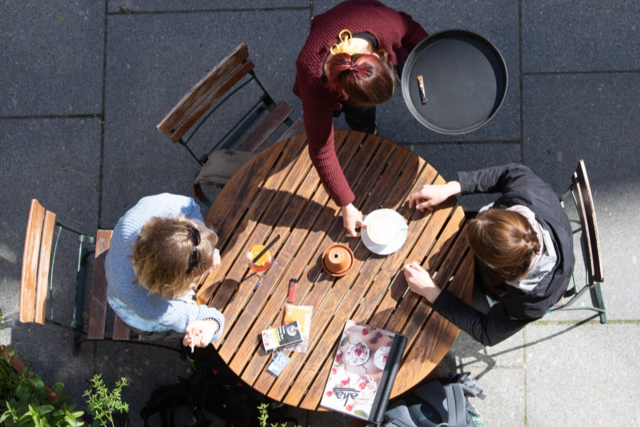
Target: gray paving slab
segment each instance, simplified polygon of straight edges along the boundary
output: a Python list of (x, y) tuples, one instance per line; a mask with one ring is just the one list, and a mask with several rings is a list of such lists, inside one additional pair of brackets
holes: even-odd
[(101, 112), (104, 41), (104, 20), (105, 0), (95, 1), (84, 1), (44, 2), (37, 0), (9, 1), (0, 3), (0, 27), (3, 35), (0, 39), (0, 52), (2, 52), (3, 64), (0, 68), (0, 116), (96, 114)]
[[(481, 128), (468, 134), (451, 136), (439, 134), (424, 127), (415, 120), (407, 108), (402, 97), (401, 90), (397, 89), (392, 100), (378, 109), (378, 127), (381, 134), (396, 141), (405, 143), (445, 141), (514, 141), (520, 139), (520, 110), (518, 20), (518, 8), (516, 2), (505, 0), (493, 2), (470, 2), (459, 0), (448, 2), (424, 2), (416, 0), (390, 0), (383, 3), (390, 7), (408, 13), (430, 34), (452, 29), (461, 29), (471, 31), (484, 37), (494, 44), (505, 59), (509, 76), (509, 85), (504, 103), (493, 119)], [(340, 2), (321, 0), (314, 2), (314, 14), (322, 13)]]
[[(514, 162), (520, 162), (520, 145), (516, 144), (413, 144), (408, 147), (424, 159), (435, 168), (446, 181), (457, 180), (457, 171), (467, 171)], [(476, 210), (496, 200), (496, 195), (468, 195), (458, 198), (464, 209)]]
[(524, 354), (523, 350), (524, 344), (523, 332), (519, 332), (506, 340), (494, 346), (490, 347), (485, 346), (475, 340), (465, 332), (461, 331), (447, 354), (449, 360), (453, 359), (454, 364), (450, 369), (458, 371), (465, 371), (471, 368), (477, 369), (481, 369), (487, 372), (496, 367), (523, 367), (524, 363)]
[[(172, 143), (168, 137), (156, 131), (155, 125), (202, 76), (241, 42), (246, 43), (260, 79), (274, 99), (286, 101), (295, 111), (295, 117), (300, 117), (301, 111), (299, 100), (292, 92), (295, 70), (295, 60), (308, 32), (308, 10), (267, 11), (184, 14), (116, 15), (109, 18), (109, 35), (105, 123), (103, 222), (104, 227), (112, 227), (123, 213), (143, 196), (166, 191), (186, 195), (191, 193), (192, 180), (199, 168), (184, 148)], [(232, 105), (226, 110), (219, 113), (194, 141), (198, 155), (206, 150), (204, 145), (198, 147), (197, 142), (207, 142), (223, 134), (242, 113)]]
[(640, 394), (636, 385), (638, 366), (637, 354), (640, 350), (640, 327), (636, 324), (584, 324), (580, 326), (570, 325), (531, 325), (526, 328), (527, 350), (527, 373), (526, 382), (528, 427), (544, 426), (548, 427), (574, 425), (637, 425), (640, 416), (637, 405)]
[(469, 402), (475, 407), (481, 416), (486, 426), (528, 426), (525, 410), (525, 378), (526, 374), (524, 368), (504, 368), (496, 367), (487, 372), (481, 371), (476, 368), (465, 369), (476, 379), (476, 384), (485, 391), (486, 396), (484, 400), (477, 398), (468, 398)]
[(523, 72), (591, 71), (612, 70), (640, 70), (640, 41), (638, 23), (640, 19), (640, 8), (637, 2), (630, 0), (611, 2), (603, 2), (595, 0), (571, 0), (559, 3), (552, 0), (522, 1), (522, 20)]
[[(0, 204), (0, 268), (2, 275), (0, 282), (0, 305), (6, 322), (2, 327), (2, 344), (12, 344), (24, 359), (33, 363), (33, 369), (49, 383), (60, 381), (66, 384), (66, 392), (79, 397), (84, 389), (85, 373), (91, 370), (91, 352), (83, 352), (79, 358), (71, 358), (73, 337), (71, 333), (50, 325), (21, 324), (18, 320), (21, 271), (24, 238), (31, 199), (38, 199), (42, 205), (57, 214), (57, 219), (68, 225), (90, 233), (95, 232), (97, 225), (100, 148), (100, 121), (96, 119), (15, 119), (0, 121), (0, 150), (3, 154), (3, 166), (0, 170), (0, 182), (4, 204)], [(71, 321), (78, 252), (77, 237), (68, 232), (63, 232), (58, 249), (54, 273), (53, 288), (55, 315), (63, 324)]]
[[(43, 206), (57, 214), (59, 221), (88, 233), (94, 233), (97, 226), (100, 142), (100, 121), (96, 119), (55, 119), (47, 120), (0, 120), (0, 150), (3, 154), (3, 166), (0, 170), (0, 182), (2, 186), (2, 198), (5, 202), (0, 205), (0, 216), (2, 223), (0, 230), (0, 261), (3, 274), (0, 300), (7, 321), (17, 320), (19, 287), (20, 280), (24, 238), (31, 199), (38, 199)], [(54, 282), (57, 287), (75, 280), (75, 265), (77, 261), (77, 240), (71, 233), (63, 232)], [(65, 297), (60, 303), (68, 301)]]
[(447, 378), (450, 374), (467, 373), (471, 378), (476, 380), (477, 386), (481, 388), (486, 396), (484, 400), (477, 398), (468, 398), (469, 402), (476, 408), (487, 426), (525, 426), (525, 395), (524, 391), (525, 385), (525, 370), (523, 365), (517, 366), (500, 366), (494, 365), (486, 366), (481, 363), (467, 364), (456, 364), (457, 356), (459, 349), (455, 342), (448, 354), (429, 376), (430, 380), (440, 378)]
[(525, 76), (524, 109), (526, 119), (524, 125), (524, 162), (551, 183), (558, 193), (566, 189), (578, 159), (585, 159), (596, 210), (604, 261), (605, 274), (604, 297), (610, 319), (640, 319), (639, 297), (634, 285), (640, 271), (638, 247), (640, 226), (636, 188), (640, 178), (637, 158), (640, 154), (640, 146), (636, 144), (638, 129), (634, 124), (640, 111), (637, 101), (640, 92), (640, 74), (592, 74), (588, 75)]
[(110, 13), (124, 13), (170, 11), (217, 11), (221, 10), (268, 9), (287, 7), (308, 8), (310, 5), (310, 0), (260, 0), (229, 2), (222, 0), (192, 0), (188, 1), (164, 0), (108, 0), (108, 9)]

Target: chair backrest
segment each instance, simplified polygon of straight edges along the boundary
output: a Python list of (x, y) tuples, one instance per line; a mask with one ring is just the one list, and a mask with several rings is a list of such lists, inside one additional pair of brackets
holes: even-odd
[(20, 296), (20, 310), (19, 317), (21, 322), (35, 322), (41, 324), (45, 324), (45, 313), (51, 261), (51, 255), (54, 230), (56, 223), (56, 215), (42, 207), (38, 201), (33, 199), (31, 203), (27, 226), (23, 256)]
[(169, 134), (172, 141), (178, 142), (193, 125), (218, 101), (237, 83), (247, 74), (253, 70), (255, 64), (249, 59), (248, 47), (243, 43), (236, 48), (201, 79), (173, 108), (155, 127), (162, 133)]
[(586, 252), (585, 260), (589, 276), (588, 279), (590, 284), (604, 281), (604, 274), (600, 246), (599, 236), (593, 199), (584, 161), (580, 158), (575, 172), (572, 177), (573, 194), (575, 198), (582, 228), (582, 236)]

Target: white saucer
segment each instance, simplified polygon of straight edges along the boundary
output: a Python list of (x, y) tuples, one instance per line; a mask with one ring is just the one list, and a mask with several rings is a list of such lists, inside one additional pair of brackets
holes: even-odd
[(406, 241), (408, 229), (407, 223), (401, 215), (395, 211), (388, 209), (379, 209), (368, 214), (364, 221), (365, 225), (368, 225), (371, 220), (376, 216), (382, 213), (386, 213), (394, 217), (398, 221), (399, 227), (399, 232), (397, 237), (391, 243), (384, 245), (380, 245), (373, 242), (368, 235), (366, 228), (361, 229), (361, 238), (366, 247), (372, 252), (379, 255), (388, 255), (394, 253), (402, 247)]

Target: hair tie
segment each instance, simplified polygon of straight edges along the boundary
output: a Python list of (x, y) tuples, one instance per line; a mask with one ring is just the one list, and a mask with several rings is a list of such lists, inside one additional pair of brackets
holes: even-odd
[(359, 64), (355, 62), (351, 62), (349, 69), (350, 70), (355, 74), (357, 74), (359, 68)]
[(354, 48), (349, 42), (352, 38), (352, 33), (348, 29), (344, 29), (338, 34), (339, 43), (333, 45), (330, 50), (331, 54), (335, 55), (341, 53), (345, 53), (351, 55), (357, 53)]

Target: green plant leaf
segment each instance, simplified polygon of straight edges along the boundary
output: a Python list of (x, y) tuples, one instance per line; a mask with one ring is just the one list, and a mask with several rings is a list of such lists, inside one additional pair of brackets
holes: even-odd
[(33, 376), (28, 378), (28, 382), (29, 382), (31, 386), (37, 389), (43, 389), (45, 384), (44, 383), (39, 376), (35, 375)]
[(52, 405), (42, 405), (38, 410), (38, 411), (41, 415), (45, 415), (51, 412), (55, 409)]
[(28, 388), (26, 387), (22, 384), (20, 384), (16, 389), (15, 395), (20, 401), (24, 400), (25, 401), (29, 398), (31, 394)]

